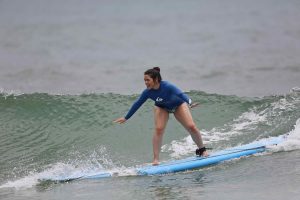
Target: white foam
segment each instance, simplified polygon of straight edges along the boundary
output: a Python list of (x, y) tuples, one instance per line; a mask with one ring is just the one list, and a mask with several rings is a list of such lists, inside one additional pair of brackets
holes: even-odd
[(123, 167), (118, 167), (110, 170), (107, 172), (109, 172), (114, 176), (133, 176), (137, 175), (136, 168), (134, 167), (128, 167), (130, 168), (126, 167), (122, 166)]
[(62, 163), (57, 163), (52, 167), (44, 171), (39, 173), (35, 173), (33, 172), (29, 175), (20, 179), (12, 181), (8, 181), (8, 182), (0, 186), (0, 188), (8, 188), (23, 189), (30, 188), (38, 184), (40, 179), (47, 179), (50, 177), (54, 178), (68, 175), (71, 176), (75, 176), (79, 174), (80, 172), (74, 166)]
[[(256, 115), (255, 112), (250, 111), (245, 113), (234, 122), (238, 122), (232, 125), (232, 129), (226, 132), (226, 131), (222, 132), (222, 130), (218, 130), (215, 128), (208, 132), (206, 131), (202, 131), (202, 136), (205, 144), (214, 142), (218, 142), (222, 141), (229, 140), (231, 135), (242, 134), (245, 127), (262, 121), (266, 121), (266, 116), (261, 113)], [(162, 148), (162, 152), (169, 152), (171, 157), (176, 159), (194, 152), (197, 147), (189, 135), (181, 140), (174, 140), (169, 144), (165, 144)], [(271, 151), (289, 151), (293, 150), (300, 149), (300, 118), (296, 122), (295, 128), (290, 132), (288, 133), (285, 141), (279, 145), (270, 147)], [(243, 123), (239, 122), (244, 120), (247, 119), (250, 121)]]
[(245, 130), (249, 131), (250, 130), (254, 130), (256, 129), (258, 124), (262, 123), (266, 123), (267, 125), (268, 121), (267, 117), (268, 115), (268, 111), (264, 110), (259, 112), (257, 108), (256, 107), (254, 108), (241, 114), (238, 118), (234, 119), (231, 123), (227, 124), (226, 124), (222, 127), (214, 128), (208, 132), (204, 138), (209, 142), (213, 142), (226, 141), (230, 140), (230, 136), (235, 136), (245, 134)]
[(299, 150), (300, 148), (300, 117), (296, 122), (294, 129), (287, 134), (286, 139), (285, 141), (281, 143), (276, 146), (271, 147), (272, 151), (286, 151)]
[[(170, 143), (171, 144), (166, 144), (162, 146), (162, 152), (170, 152), (170, 156), (173, 158), (179, 158), (183, 156), (192, 153), (190, 152), (195, 152), (195, 150), (197, 147), (193, 141), (190, 135), (178, 141), (179, 140), (175, 140)], [(214, 134), (210, 135), (207, 131), (201, 131), (202, 139), (203, 137), (204, 144), (212, 142), (221, 140), (222, 139), (218, 134)]]
[(162, 147), (162, 152), (173, 152), (169, 155), (174, 158), (178, 158), (189, 153), (190, 152), (194, 151), (196, 148), (196, 146), (193, 141), (191, 137), (189, 136), (179, 141), (174, 140), (174, 141), (171, 142), (171, 144), (167, 144), (163, 146)]
[(300, 93), (300, 87), (294, 87), (289, 91), (295, 93)]
[(6, 90), (2, 88), (0, 88), (0, 94), (3, 94), (5, 98), (5, 99), (10, 96), (15, 96), (13, 97), (19, 96), (25, 94), (20, 91), (16, 90)]
[(266, 122), (267, 121), (266, 116), (264, 112), (265, 111), (262, 111), (258, 113), (257, 112), (256, 110), (250, 110), (250, 111), (243, 113), (238, 119), (234, 120), (235, 124), (232, 125), (233, 129), (233, 130), (237, 131), (244, 130), (245, 128), (249, 129), (253, 129), (253, 127), (251, 128), (252, 125), (255, 125), (262, 122)]
[[(67, 163), (59, 162), (50, 166), (42, 172), (38, 172), (34, 171), (25, 177), (21, 178), (17, 180), (8, 181), (8, 182), (0, 186), (0, 188), (13, 188), (17, 189), (30, 188), (38, 184), (42, 180), (58, 180), (66, 178), (74, 178), (78, 177), (91, 175), (99, 172), (104, 170), (102, 164), (110, 168), (114, 168), (113, 162), (109, 159), (107, 159), (106, 149), (103, 147), (98, 147), (97, 150), (93, 151), (89, 156), (85, 156), (79, 152), (73, 152), (73, 153), (77, 159), (71, 160)], [(101, 160), (101, 163), (98, 161)]]
[(292, 111), (297, 108), (296, 107), (296, 106), (294, 102), (290, 102), (285, 98), (281, 98), (279, 101), (275, 102), (274, 102), (271, 104), (272, 108), (274, 111), (275, 112), (276, 110), (276, 114), (281, 114), (283, 112), (288, 111)]

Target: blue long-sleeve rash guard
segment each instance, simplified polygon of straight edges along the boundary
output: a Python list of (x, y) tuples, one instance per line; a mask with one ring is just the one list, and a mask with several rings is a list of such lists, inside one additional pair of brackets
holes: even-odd
[(179, 106), (180, 105), (185, 102), (189, 104), (191, 104), (191, 99), (184, 93), (178, 88), (174, 85), (166, 81), (161, 81), (160, 83), (160, 87), (157, 89), (145, 89), (140, 96), (134, 103), (130, 109), (125, 117), (126, 120), (128, 120), (141, 106), (148, 98), (152, 99), (155, 103), (156, 106), (167, 109), (168, 110), (172, 110)]

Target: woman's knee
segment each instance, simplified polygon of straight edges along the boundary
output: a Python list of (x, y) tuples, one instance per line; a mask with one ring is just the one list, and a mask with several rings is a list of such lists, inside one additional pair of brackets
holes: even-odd
[(155, 130), (155, 134), (160, 135), (162, 135), (163, 134), (165, 129), (162, 127), (156, 127)]
[(188, 123), (186, 127), (190, 133), (198, 133), (198, 129), (196, 125), (194, 124), (196, 123), (189, 123), (189, 125)]

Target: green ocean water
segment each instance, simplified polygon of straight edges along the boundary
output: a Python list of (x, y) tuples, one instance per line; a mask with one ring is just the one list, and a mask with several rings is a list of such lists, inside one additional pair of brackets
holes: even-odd
[[(124, 174), (128, 173), (136, 166), (151, 162), (152, 156), (152, 149), (151, 140), (153, 129), (153, 103), (149, 99), (139, 111), (124, 125), (115, 124), (111, 121), (125, 114), (138, 95), (103, 94), (57, 95), (36, 93), (15, 95), (2, 93), (0, 99), (0, 128), (1, 132), (0, 147), (0, 195), (8, 193), (9, 199), (16, 195), (29, 192), (34, 199), (60, 188), (59, 184), (40, 182), (39, 179), (78, 174), (87, 174), (103, 170), (114, 170)], [(167, 182), (173, 191), (173, 181), (180, 182), (180, 186), (191, 188), (192, 192), (184, 194), (195, 198), (192, 193), (199, 193), (198, 189), (194, 191), (190, 185), (195, 176), (199, 176), (200, 183), (209, 188), (215, 186), (200, 177), (209, 175), (209, 179), (216, 175), (219, 180), (215, 182), (227, 184), (227, 180), (220, 178), (233, 172), (230, 166), (244, 172), (243, 166), (246, 161), (251, 165), (261, 165), (265, 158), (270, 160), (275, 165), (269, 169), (263, 169), (264, 173), (274, 172), (283, 166), (273, 160), (286, 153), (284, 157), (287, 163), (296, 162), (297, 170), (299, 169), (299, 147), (300, 94), (296, 91), (280, 96), (270, 96), (259, 98), (253, 98), (213, 94), (197, 91), (192, 91), (187, 94), (196, 102), (200, 102), (200, 106), (192, 110), (195, 121), (201, 129), (206, 146), (212, 147), (214, 151), (240, 144), (245, 144), (259, 139), (286, 134), (292, 132), (295, 138), (292, 143), (287, 145), (277, 153), (266, 156), (260, 156), (244, 161), (234, 161), (215, 167), (162, 177), (143, 178), (137, 177), (116, 177), (111, 180), (87, 181), (80, 181), (71, 187), (81, 185), (89, 188), (98, 187), (103, 189), (113, 184), (119, 184), (126, 182), (129, 190), (136, 190), (137, 183), (142, 191), (150, 187), (154, 183), (150, 181)], [(178, 159), (194, 154), (195, 146), (184, 129), (171, 117), (166, 130), (162, 152), (162, 160)], [(293, 187), (300, 182), (300, 173), (287, 175), (294, 179), (289, 187)], [(115, 188), (115, 199), (121, 199), (122, 195), (116, 195), (125, 191), (123, 186)], [(241, 172), (237, 182), (244, 181), (249, 178)], [(129, 194), (125, 199), (136, 197), (134, 192)], [(108, 191), (101, 194), (105, 196), (112, 197)], [(90, 199), (95, 199), (95, 193), (91, 192), (88, 196), (93, 194)], [(75, 194), (72, 199), (80, 199)], [(61, 183), (62, 188), (69, 187)], [(257, 178), (265, 175), (256, 174)], [(67, 195), (64, 190), (61, 195)], [(73, 187), (72, 191), (76, 193)]]

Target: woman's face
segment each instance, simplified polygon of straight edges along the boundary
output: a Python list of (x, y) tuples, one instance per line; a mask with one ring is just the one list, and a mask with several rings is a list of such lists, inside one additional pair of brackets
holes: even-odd
[(144, 80), (145, 84), (148, 89), (156, 89), (157, 88), (157, 84), (158, 84), (157, 80), (152, 79), (149, 75), (144, 75)]

